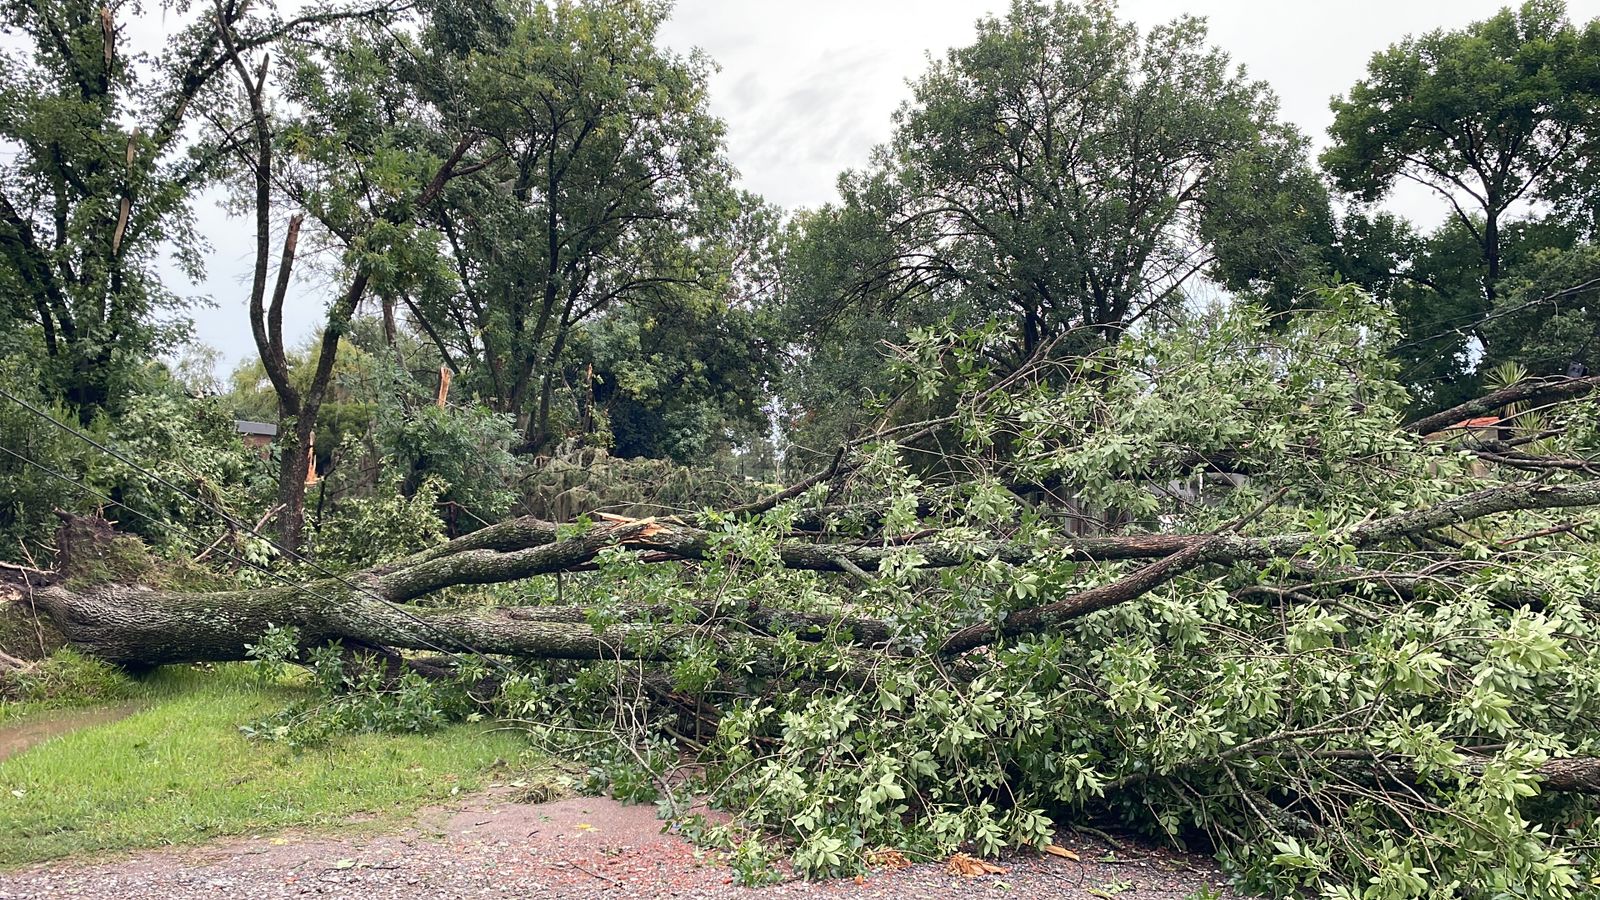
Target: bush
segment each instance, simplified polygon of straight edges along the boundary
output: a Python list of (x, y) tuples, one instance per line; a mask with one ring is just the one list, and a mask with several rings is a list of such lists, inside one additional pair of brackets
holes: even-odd
[[(94, 509), (98, 502), (71, 482), (91, 480), (99, 461), (90, 447), (16, 403), (0, 398), (0, 431), (5, 452), (0, 453), (0, 558), (26, 564), (31, 560), (46, 568), (54, 556), (52, 536), (57, 520), (53, 513), (58, 509), (80, 513)], [(38, 376), (22, 364), (25, 358), (13, 358), (0, 362), (0, 387), (61, 421), (77, 425), (76, 415), (64, 406), (51, 402), (40, 393)], [(104, 437), (102, 430), (95, 429), (95, 437)]]
[(275, 473), (270, 462), (246, 446), (237, 433), (231, 413), (216, 399), (193, 399), (182, 394), (172, 382), (160, 382), (155, 388), (130, 396), (122, 413), (112, 422), (102, 426), (108, 446), (137, 463), (137, 468), (110, 457), (99, 462), (108, 493), (137, 512), (121, 524), (127, 530), (140, 535), (155, 549), (173, 555), (191, 553), (209, 544), (228, 527), (214, 509), (220, 509), (237, 521), (254, 520), (268, 507), (275, 490)]
[(436, 493), (439, 501), (456, 504), (466, 513), (456, 521), (458, 531), (472, 531), (484, 522), (496, 522), (509, 511), (516, 498), (515, 488), (521, 465), (510, 449), (519, 438), (511, 417), (474, 405), (462, 408), (427, 405), (412, 411), (395, 410), (379, 419), (376, 440), (387, 461), (404, 480), (404, 488), (414, 488), (432, 479), (441, 487)]
[[(55, 509), (83, 514), (102, 509), (122, 530), (140, 536), (155, 549), (174, 555), (196, 551), (216, 538), (227, 526), (209, 506), (219, 507), (238, 519), (253, 519), (264, 509), (273, 485), (270, 464), (245, 446), (236, 433), (231, 415), (215, 400), (188, 398), (167, 378), (152, 374), (144, 390), (127, 397), (117, 417), (100, 416), (85, 426), (70, 409), (39, 394), (36, 379), (20, 360), (0, 364), (0, 385), (48, 415), (132, 461), (132, 465), (49, 422), (16, 403), (0, 402), (0, 434), (5, 434), (8, 453), (0, 454), (0, 557), (25, 562), (29, 555), (46, 568), (54, 552)], [(185, 492), (201, 499), (203, 504), (184, 497)]]
[(427, 479), (408, 497), (391, 484), (388, 490), (380, 488), (376, 496), (348, 499), (340, 503), (310, 538), (308, 549), (320, 566), (338, 571), (350, 570), (414, 553), (444, 540), (443, 524), (437, 510), (443, 483), (435, 479)]

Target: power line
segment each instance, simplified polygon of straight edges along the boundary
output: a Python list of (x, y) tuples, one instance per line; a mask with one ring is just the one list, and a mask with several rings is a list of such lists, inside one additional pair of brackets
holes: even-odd
[[(1433, 325), (1448, 326), (1436, 333), (1402, 342), (1390, 348), (1391, 353), (1422, 346), (1447, 337), (1471, 338), (1469, 331), (1497, 319), (1518, 313), (1530, 308), (1581, 294), (1600, 285), (1600, 278), (1595, 278), (1554, 292), (1538, 298), (1523, 301), (1512, 306), (1481, 312), (1468, 312), (1436, 320)], [(1411, 375), (1426, 366), (1432, 359), (1428, 358), (1417, 361), (1402, 373), (1402, 378), (1409, 381)], [(1444, 379), (1442, 375), (1416, 382), (1422, 384)], [(1435, 294), (1443, 294), (1434, 289)]]
[[(80, 482), (51, 467), (16, 452), (4, 446), (0, 446), (0, 451), (106, 503), (123, 509), (146, 521), (158, 526), (169, 524), (122, 501), (118, 501), (107, 494)], [(332, 598), (320, 594), (305, 583), (296, 581), (246, 558), (239, 557), (219, 546), (215, 552), (237, 563), (256, 569), (297, 589), (302, 590), (321, 600), (332, 602)]]
[[(434, 632), (467, 652), (484, 658), (504, 671), (511, 671), (508, 667), (462, 641), (446, 634), (436, 626), (369, 588), (353, 582), (262, 534), (254, 527), (238, 520), (220, 508), (192, 494), (113, 449), (84, 434), (0, 387), (1, 395), (72, 436), (109, 455), (142, 474), (216, 515), (233, 528), (246, 532), (265, 542), (289, 558), (307, 565), (358, 593), (367, 595), (408, 619)], [(69, 483), (154, 522), (153, 518), (43, 465), (1, 446), (10, 455)], [(230, 558), (243, 562), (331, 603), (331, 599), (262, 566), (224, 553)], [(464, 662), (459, 655), (425, 638), (418, 637), (431, 648), (445, 654), (460, 662)]]

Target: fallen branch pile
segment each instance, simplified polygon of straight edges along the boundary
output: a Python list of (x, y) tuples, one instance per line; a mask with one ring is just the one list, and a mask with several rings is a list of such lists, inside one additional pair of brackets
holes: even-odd
[[(949, 470), (928, 479), (885, 463), (901, 440), (951, 425), (897, 426), (885, 442), (852, 441), (815, 477), (723, 514), (558, 524), (522, 516), (396, 561), (285, 585), (202, 593), (13, 570), (2, 573), (78, 650), (127, 666), (246, 660), (274, 629), (291, 629), (302, 660), (329, 646), (370, 653), (427, 678), (450, 677), (453, 667), (415, 654), (490, 655), (520, 674), (546, 667), (538, 685), (572, 684), (573, 666), (615, 667), (693, 723), (696, 739), (662, 719), (663, 732), (706, 753), (713, 794), (794, 843), (807, 871), (832, 871), (827, 842), (849, 834), (864, 847), (933, 840), (941, 847), (1039, 843), (1047, 807), (1116, 818), (1173, 837), (1202, 833), (1238, 868), (1278, 885), (1272, 872), (1460, 872), (1479, 865), (1482, 847), (1518, 847), (1526, 870), (1567, 878), (1583, 840), (1537, 829), (1586, 814), (1600, 779), (1600, 617), (1596, 616), (1600, 483), (1564, 461), (1592, 464), (1593, 379), (1539, 380), (1404, 426), (1379, 406), (1329, 402), (1330, 374), (1298, 394), (1270, 395), (1268, 370), (1238, 428), (1178, 437), (1142, 434), (1144, 406), (1187, 403), (1130, 376), (1126, 391), (1098, 382), (1082, 411), (993, 415), (1011, 450), (1003, 459), (948, 456)], [(1515, 402), (1555, 403), (1534, 427), (1487, 442), (1423, 439), (1462, 417)], [(1087, 533), (1054, 525), (1051, 497), (1029, 499), (1045, 483), (1144, 510)], [(1220, 458), (1251, 474), (1247, 485), (1190, 497), (1146, 488), (1202, 474)], [(502, 585), (561, 578), (535, 602), (485, 603)], [(63, 566), (105, 527), (68, 523)], [(547, 715), (575, 715), (552, 690), (543, 686)], [(1385, 835), (1401, 835), (1405, 850), (1374, 856)], [(1536, 815), (1521, 804), (1534, 795), (1553, 805)]]

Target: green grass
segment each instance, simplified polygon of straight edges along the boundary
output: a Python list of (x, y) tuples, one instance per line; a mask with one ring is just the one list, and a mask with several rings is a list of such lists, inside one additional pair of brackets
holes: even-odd
[(353, 813), (374, 813), (381, 820), (404, 815), (429, 802), (475, 788), (495, 761), (516, 759), (526, 745), (515, 734), (487, 731), (482, 725), (458, 725), (427, 735), (349, 735), (322, 749), (296, 751), (244, 739), (237, 730), (301, 695), (298, 687), (253, 685), (243, 667), (165, 670), (142, 683), (139, 694), (150, 705), (126, 718), (68, 733), (0, 763), (0, 866), (13, 866), (70, 855), (186, 843), (286, 827), (347, 825)]
[(158, 682), (139, 682), (112, 666), (63, 648), (23, 672), (12, 672), (0, 677), (0, 723), (37, 716), (48, 711), (104, 706), (148, 698), (153, 693), (164, 689)]

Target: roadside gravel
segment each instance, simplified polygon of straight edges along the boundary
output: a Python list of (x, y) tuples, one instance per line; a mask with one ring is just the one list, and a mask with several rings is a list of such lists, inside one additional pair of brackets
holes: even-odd
[(0, 874), (0, 900), (147, 900), (336, 897), (421, 900), (649, 898), (840, 898), (844, 900), (923, 900), (948, 897), (1086, 898), (1128, 900), (1190, 897), (1207, 887), (1217, 896), (1233, 897), (1210, 861), (1131, 845), (1117, 851), (1097, 839), (1062, 840), (1080, 859), (1029, 855), (1001, 861), (1005, 872), (976, 878), (949, 874), (943, 863), (927, 863), (853, 879), (817, 883), (794, 881), (759, 889), (739, 888), (724, 865), (676, 836), (663, 834), (651, 808), (586, 797), (528, 806), (492, 793), (424, 812), (405, 831), (335, 836), (297, 833), (242, 838), (193, 848), (163, 850), (86, 863), (49, 863)]

